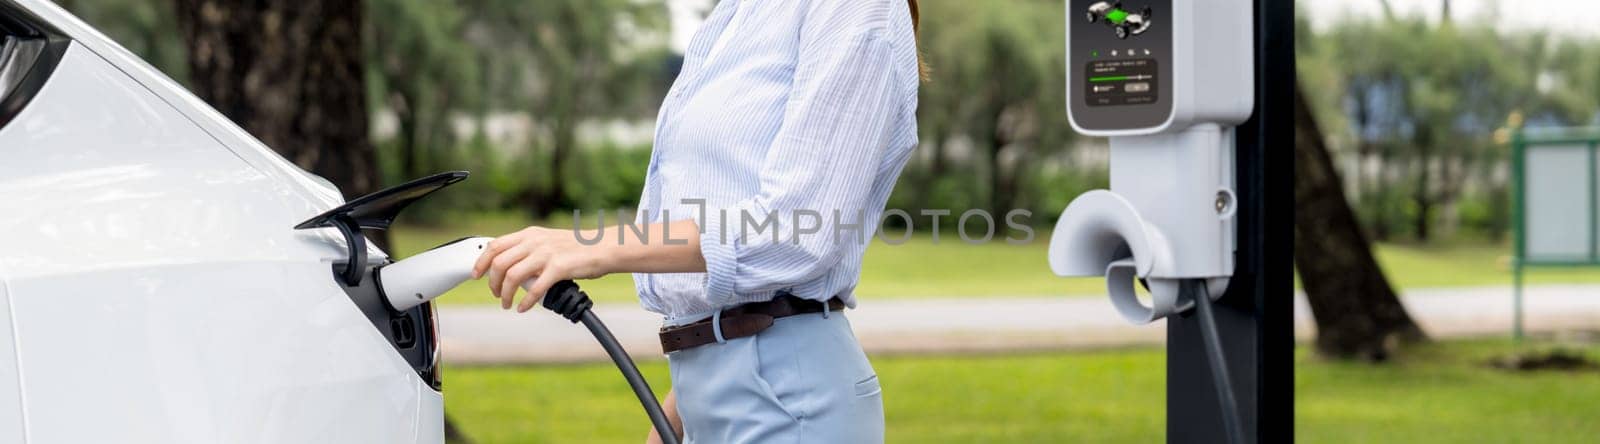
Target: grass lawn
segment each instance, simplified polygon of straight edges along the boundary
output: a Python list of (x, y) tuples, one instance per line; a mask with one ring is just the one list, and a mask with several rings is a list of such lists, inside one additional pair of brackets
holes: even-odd
[[(1019, 246), (999, 241), (978, 245), (964, 244), (953, 231), (947, 231), (936, 245), (929, 236), (920, 236), (898, 246), (877, 242), (868, 250), (858, 294), (864, 298), (1078, 295), (1101, 295), (1104, 282), (1097, 278), (1058, 278), (1049, 272), (1046, 259), (1049, 229), (1039, 228), (1033, 243)], [(1379, 245), (1377, 252), (1393, 283), (1402, 288), (1510, 285), (1509, 248), (1486, 245), (1441, 246)], [(402, 257), (469, 234), (495, 236), (516, 230), (530, 223), (524, 218), (504, 215), (473, 216), (449, 227), (398, 226), (394, 231), (395, 251)], [(631, 276), (615, 275), (581, 283), (593, 299), (609, 302), (636, 302)], [(1600, 283), (1600, 268), (1533, 268), (1528, 275), (1529, 283)], [(483, 283), (468, 283), (439, 299), (444, 304), (494, 302)]]
[[(1514, 373), (1489, 368), (1483, 363), (1490, 358), (1516, 349), (1507, 341), (1443, 343), (1410, 351), (1396, 365), (1378, 366), (1354, 363), (1330, 363), (1303, 356), (1297, 361), (1296, 388), (1297, 442), (1314, 443), (1384, 442), (1505, 443), (1545, 443), (1592, 442), (1600, 431), (1600, 372), (1570, 373), (1554, 371)], [(1600, 347), (1591, 346), (1583, 350), (1592, 359), (1600, 358)]]
[[(1505, 341), (1447, 342), (1413, 349), (1399, 361), (1384, 366), (1326, 362), (1303, 353), (1296, 360), (1296, 441), (1309, 443), (1384, 442), (1582, 442), (1600, 434), (1600, 374), (1536, 373), (1511, 374), (1483, 367), (1485, 358), (1515, 349)], [(1038, 355), (939, 357), (880, 357), (873, 359), (885, 389), (889, 442), (1054, 442), (1139, 443), (1160, 442), (1164, 435), (1164, 352), (1152, 348)], [(640, 442), (649, 425), (625, 384), (610, 364), (543, 367), (454, 368), (445, 371), (446, 409), (471, 437), (483, 443)], [(664, 363), (652, 362), (642, 369), (661, 395), (668, 385)], [(1600, 358), (1600, 348), (1590, 348), (1589, 355)]]
[[(1379, 260), (1392, 282), (1401, 287), (1415, 288), (1465, 286), (1505, 285), (1509, 288), (1512, 280), (1511, 265), (1511, 246), (1475, 245), (1445, 246), (1382, 245), (1378, 247)], [(1528, 284), (1583, 284), (1600, 283), (1600, 267), (1544, 267), (1525, 269)]]

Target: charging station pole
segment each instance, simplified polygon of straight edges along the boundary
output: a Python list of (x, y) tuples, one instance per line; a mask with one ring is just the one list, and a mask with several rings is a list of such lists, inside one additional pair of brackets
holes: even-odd
[[(1078, 134), (1109, 138), (1110, 187), (1079, 194), (1063, 211), (1051, 235), (1048, 258), (1052, 272), (1060, 276), (1104, 276), (1111, 304), (1126, 321), (1138, 325), (1167, 320), (1167, 442), (1172, 443), (1277, 443), (1293, 441), (1293, 267), (1294, 1), (1282, 0), (1066, 0), (1068, 121)], [(1148, 297), (1141, 297), (1135, 286), (1144, 286)]]
[[(1216, 301), (1213, 310), (1245, 436), (1243, 443), (1285, 443), (1293, 441), (1294, 408), (1293, 317), (1293, 148), (1294, 139), (1293, 104), (1296, 73), (1294, 54), (1294, 2), (1289, 0), (1254, 0), (1254, 36), (1255, 102), (1253, 115), (1237, 128), (1236, 172), (1238, 204), (1238, 230), (1235, 271), (1226, 293)], [(1203, 340), (1200, 319), (1191, 311), (1167, 318), (1167, 442), (1172, 443), (1213, 443), (1228, 442)]]

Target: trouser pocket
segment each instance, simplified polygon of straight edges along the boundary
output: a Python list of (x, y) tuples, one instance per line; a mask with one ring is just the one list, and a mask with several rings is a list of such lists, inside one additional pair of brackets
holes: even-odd
[(881, 387), (877, 376), (873, 375), (856, 383), (854, 392), (856, 397), (869, 397), (881, 394)]
[(882, 442), (883, 430), (882, 392), (876, 375), (849, 329), (843, 314), (834, 313), (826, 319), (819, 314), (799, 315), (780, 319), (770, 328), (756, 336), (761, 359), (760, 376), (769, 383), (780, 402), (800, 420), (804, 442), (872, 443)]

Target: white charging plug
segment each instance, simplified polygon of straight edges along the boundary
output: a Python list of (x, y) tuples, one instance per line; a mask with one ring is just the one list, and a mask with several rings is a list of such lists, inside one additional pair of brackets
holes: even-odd
[(492, 239), (488, 237), (468, 237), (439, 246), (405, 259), (378, 267), (373, 273), (381, 294), (395, 311), (404, 311), (434, 299), (471, 278), (473, 265)]

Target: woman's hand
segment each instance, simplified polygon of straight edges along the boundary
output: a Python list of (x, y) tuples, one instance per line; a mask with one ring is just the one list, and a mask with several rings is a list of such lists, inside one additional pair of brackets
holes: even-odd
[(490, 242), (475, 264), (473, 270), (474, 279), (487, 275), (489, 288), (493, 295), (499, 298), (503, 309), (510, 309), (518, 288), (522, 283), (533, 280), (527, 288), (528, 294), (517, 307), (518, 312), (525, 312), (532, 308), (556, 282), (569, 279), (592, 279), (614, 272), (611, 266), (614, 255), (604, 241), (586, 246), (579, 242), (573, 230), (531, 227), (499, 237)]
[(493, 295), (501, 299), (503, 308), (510, 308), (519, 284), (533, 280), (526, 289), (529, 293), (518, 306), (518, 312), (525, 312), (533, 307), (557, 281), (572, 279), (590, 279), (621, 272), (651, 273), (684, 273), (705, 271), (705, 262), (700, 252), (699, 227), (692, 219), (642, 225), (646, 233), (659, 233), (659, 241), (651, 243), (648, 236), (625, 236), (622, 228), (613, 229), (617, 238), (605, 238), (606, 228), (582, 232), (582, 239), (596, 239), (590, 245), (582, 244), (574, 230), (531, 227), (493, 239), (473, 267), (473, 279), (489, 276), (488, 285)]

